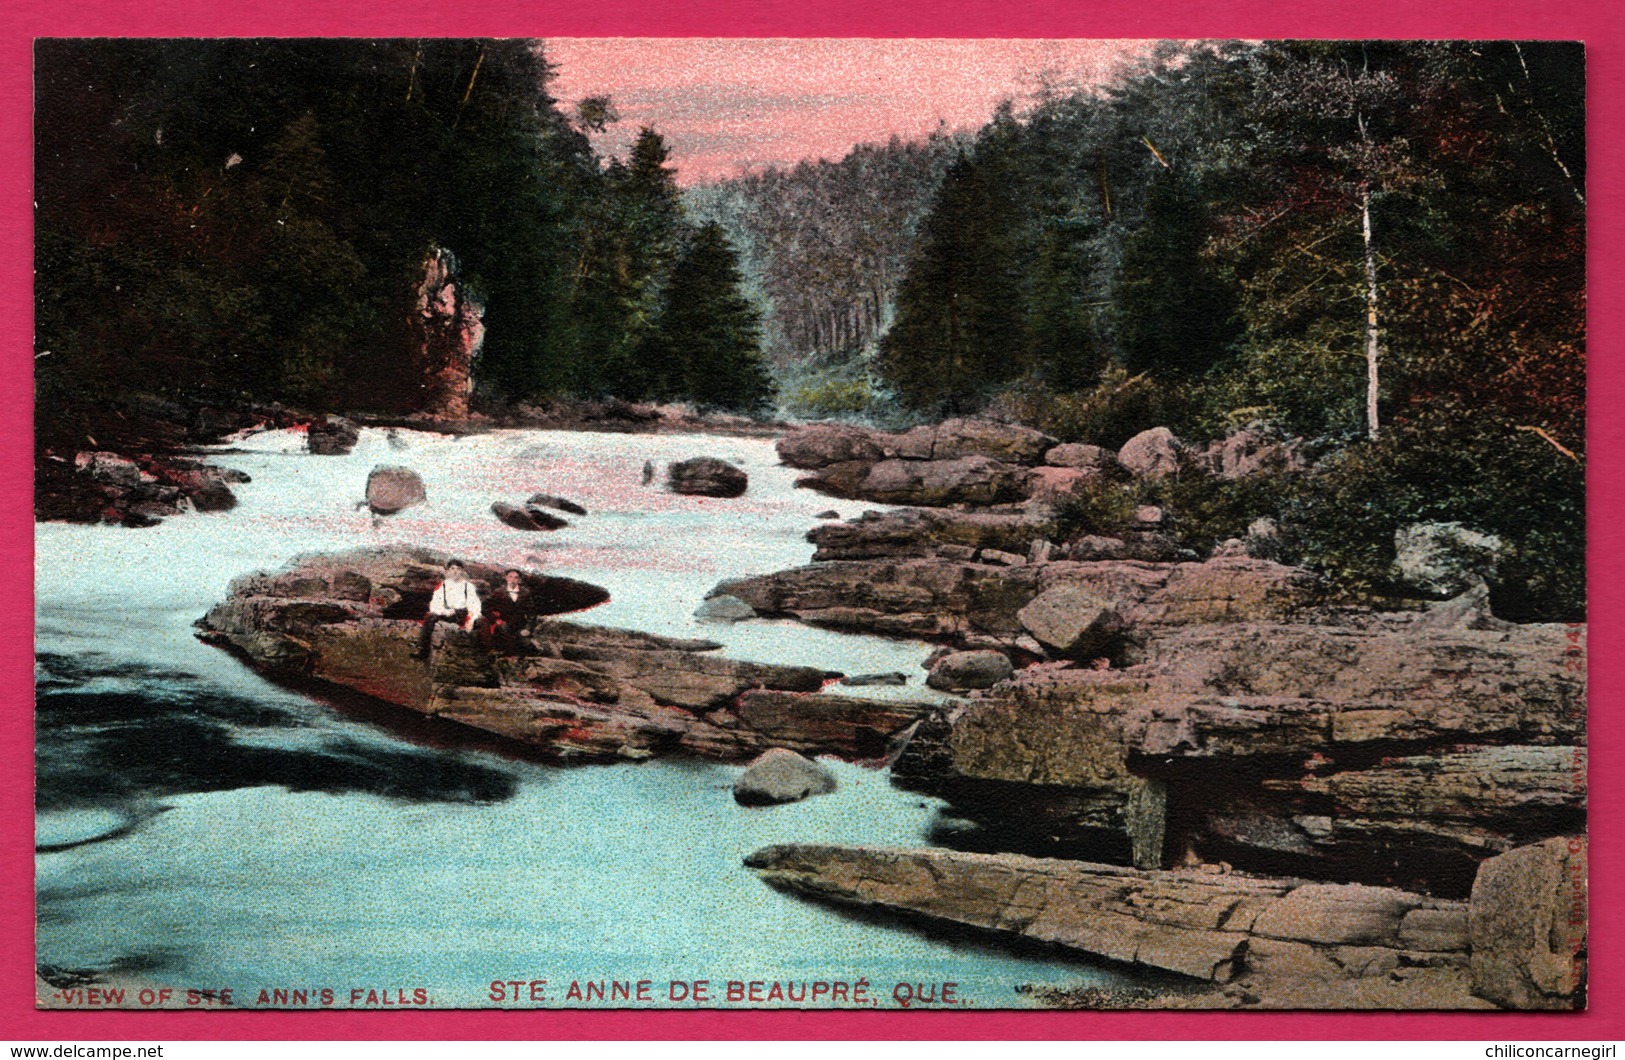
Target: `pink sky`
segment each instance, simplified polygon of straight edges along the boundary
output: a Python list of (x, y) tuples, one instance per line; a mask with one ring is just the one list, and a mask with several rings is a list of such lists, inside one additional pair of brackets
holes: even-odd
[(742, 168), (843, 156), (855, 143), (924, 136), (944, 122), (948, 129), (974, 129), (985, 122), (1001, 100), (1028, 97), (1043, 81), (1092, 85), (1108, 79), (1125, 60), (1149, 47), (1148, 42), (1111, 40), (913, 39), (552, 38), (545, 42), (547, 56), (559, 71), (551, 92), (569, 107), (584, 96), (611, 95), (622, 121), (594, 141), (601, 152), (621, 155), (641, 125), (652, 125), (665, 136), (683, 184), (736, 175)]

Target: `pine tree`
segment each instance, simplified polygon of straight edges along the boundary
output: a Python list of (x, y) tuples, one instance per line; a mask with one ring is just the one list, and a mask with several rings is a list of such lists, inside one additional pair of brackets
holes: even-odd
[(642, 347), (644, 370), (650, 373), (652, 395), (661, 398), (687, 398), (699, 404), (746, 411), (760, 407), (771, 396), (772, 386), (760, 354), (760, 317), (740, 291), (742, 281), (736, 255), (718, 224), (708, 222), (692, 234), (673, 268), (665, 294), (665, 307), (657, 327)]

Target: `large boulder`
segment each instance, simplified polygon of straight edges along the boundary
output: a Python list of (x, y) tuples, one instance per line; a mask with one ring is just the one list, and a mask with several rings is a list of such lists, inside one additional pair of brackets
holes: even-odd
[(423, 481), (416, 471), (406, 467), (381, 465), (374, 468), (369, 474), (366, 487), (366, 503), (375, 515), (388, 515), (425, 502), (426, 493)]
[(809, 532), (806, 538), (816, 546), (813, 561), (913, 557), (945, 555), (957, 545), (969, 549), (966, 558), (985, 546), (1011, 551), (1026, 546), (1044, 530), (1042, 523), (1023, 513), (968, 512), (949, 509), (901, 508), (884, 511), (867, 511), (854, 520), (822, 524)]
[(1062, 583), (1041, 593), (1017, 612), (1018, 620), (1039, 642), (1063, 656), (1090, 657), (1110, 654), (1112, 640), (1123, 631), (1126, 625), (1111, 600), (1081, 584)]
[(1084, 443), (1065, 443), (1051, 448), (1044, 454), (1044, 462), (1051, 466), (1106, 471), (1117, 464), (1117, 454), (1108, 448)]
[(359, 438), (359, 427), (344, 417), (327, 416), (313, 421), (308, 425), (306, 439), (308, 452), (318, 455), (346, 455), (353, 449)]
[(833, 423), (820, 423), (798, 428), (779, 439), (776, 448), (782, 462), (787, 466), (804, 469), (816, 469), (847, 461), (878, 461), (885, 455), (870, 431), (853, 425)]
[(1055, 445), (1055, 439), (1033, 429), (989, 420), (954, 418), (937, 424), (918, 427), (897, 436), (885, 438), (890, 455), (911, 460), (953, 460), (969, 456), (981, 456), (1012, 464), (1033, 465), (1042, 462), (1045, 451)]
[(1268, 432), (1254, 428), (1247, 428), (1211, 443), (1201, 456), (1199, 462), (1214, 474), (1224, 479), (1236, 479), (1264, 471), (1302, 470), (1304, 463), (1297, 440), (1283, 441)]
[[(420, 549), (397, 548), (302, 558), (285, 570), (235, 578), (228, 597), (198, 623), (202, 640), (230, 648), (275, 678), (323, 683), (525, 744), (560, 757), (643, 758), (670, 750), (739, 762), (772, 747), (866, 759), (878, 758), (929, 705), (815, 694), (840, 674), (813, 667), (747, 662), (714, 654), (720, 644), (584, 625), (550, 617), (596, 605), (609, 598), (605, 589), (569, 579), (522, 574), (539, 617), (530, 636), (499, 655), (462, 630), (437, 629), (440, 646), (426, 662), (412, 656), (431, 593), (442, 577), (447, 556)], [(464, 557), (469, 576), (488, 601), (503, 582), (504, 567)]]
[(1138, 478), (1154, 478), (1178, 471), (1181, 442), (1167, 427), (1156, 427), (1142, 432), (1129, 439), (1119, 451), (1117, 457), (1118, 462)]
[(836, 790), (836, 781), (827, 769), (795, 752), (784, 748), (775, 747), (768, 750), (753, 761), (736, 781), (733, 790), (735, 800), (744, 805), (773, 805), (800, 801), (812, 796), (827, 794)]
[(1584, 837), (1556, 837), (1513, 850), (1483, 862), (1474, 883), (1470, 900), (1471, 972), (1474, 993), (1502, 1005), (1520, 1009), (1573, 1009), (1585, 1006), (1587, 919), (1587, 845)]
[(841, 497), (901, 505), (944, 506), (956, 503), (986, 505), (1022, 500), (1026, 497), (1025, 468), (981, 456), (969, 456), (948, 460), (887, 459), (874, 464), (857, 461), (831, 465), (817, 475), (800, 480), (797, 484)]
[(1008, 657), (1000, 652), (991, 649), (949, 653), (937, 661), (927, 677), (927, 686), (944, 691), (954, 691), (990, 688), (1011, 676), (1014, 668)]
[(1396, 557), (1394, 567), (1395, 574), (1401, 581), (1425, 592), (1449, 596), (1459, 595), (1483, 579), (1492, 578), (1504, 547), (1499, 537), (1470, 529), (1458, 522), (1429, 522), (1408, 525), (1395, 532)]
[(722, 460), (709, 457), (699, 457), (671, 464), (668, 468), (668, 485), (673, 493), (728, 498), (739, 497), (745, 493), (748, 486), (748, 476), (744, 471)]

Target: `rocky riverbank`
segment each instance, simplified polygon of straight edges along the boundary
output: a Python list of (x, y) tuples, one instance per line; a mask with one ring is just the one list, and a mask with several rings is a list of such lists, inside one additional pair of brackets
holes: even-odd
[[(813, 563), (716, 584), (705, 614), (725, 620), (788, 619), (832, 630), (936, 641), (927, 684), (960, 696), (943, 704), (886, 702), (821, 693), (834, 670), (724, 659), (714, 645), (545, 618), (521, 654), (494, 655), (461, 631), (446, 631), (427, 665), (407, 658), (443, 557), (411, 548), (303, 559), (285, 571), (239, 578), (200, 632), (274, 676), (339, 686), (569, 758), (616, 760), (679, 752), (739, 762), (771, 749), (891, 763), (893, 784), (945, 800), (927, 852), (780, 851), (751, 859), (767, 880), (800, 894), (1050, 943), (1210, 983), (1196, 1003), (1232, 1006), (1571, 1007), (1582, 1003), (1583, 902), (1586, 753), (1585, 678), (1572, 653), (1583, 626), (1509, 623), (1491, 614), (1483, 578), (1417, 551), (1406, 574), (1418, 595), (1337, 602), (1309, 570), (1265, 559), (1268, 526), (1199, 558), (1162, 529), (1180, 514), (1146, 510), (1110, 533), (1061, 532), (1049, 476), (1013, 475), (1024, 501), (985, 491), (815, 526)], [(1116, 454), (972, 420), (895, 434), (824, 426), (790, 434), (778, 448), (785, 461), (849, 467), (865, 483), (889, 460), (923, 483), (947, 464), (1076, 470), (1078, 477), (1165, 474), (1177, 441), (1152, 430)], [(585, 609), (607, 595), (590, 584), (531, 576), (526, 580), (548, 616)], [(1217, 475), (1296, 457), (1228, 441), (1205, 452)], [(1495, 940), (1541, 931), (1516, 918), (1537, 912), (1554, 926), (1552, 956)], [(477, 563), (471, 572), (489, 593), (501, 572)], [(1056, 1003), (1127, 1004), (1138, 1001), (1056, 996)]]

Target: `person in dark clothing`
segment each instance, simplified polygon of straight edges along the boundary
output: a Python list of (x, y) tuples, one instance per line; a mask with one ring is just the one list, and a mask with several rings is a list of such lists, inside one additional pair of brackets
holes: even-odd
[(535, 601), (530, 590), (524, 586), (521, 571), (511, 569), (506, 571), (504, 587), (493, 594), (485, 606), (486, 621), (483, 632), (487, 646), (502, 654), (517, 654), (524, 646), (522, 637), (536, 617)]
[(413, 659), (428, 659), (435, 626), (441, 622), (454, 622), (466, 630), (472, 630), (482, 617), (481, 601), (477, 590), (469, 579), (464, 565), (459, 560), (450, 560), (446, 565), (444, 579), (431, 594), (428, 611), (424, 618)]

